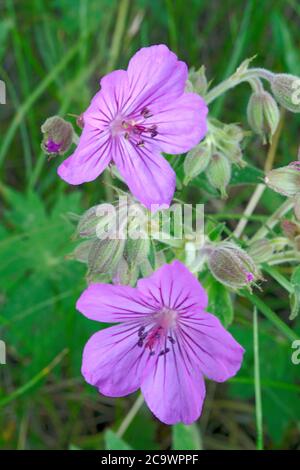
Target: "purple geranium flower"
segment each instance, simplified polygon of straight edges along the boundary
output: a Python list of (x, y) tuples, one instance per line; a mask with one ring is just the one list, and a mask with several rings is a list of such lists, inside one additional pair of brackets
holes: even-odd
[(190, 150), (203, 138), (207, 130), (206, 123), (207, 108), (203, 98), (193, 93), (184, 93), (188, 72), (186, 64), (178, 59), (164, 44), (141, 49), (130, 60), (127, 71), (118, 69), (101, 79), (101, 89), (93, 98), (90, 105), (83, 115), (84, 127), (78, 146), (74, 153), (59, 166), (58, 173), (63, 180), (75, 185), (94, 180), (111, 162), (115, 163), (120, 173), (134, 196), (150, 209), (152, 204), (160, 207), (164, 205), (169, 206), (175, 190), (176, 175), (167, 161), (162, 157), (161, 153), (178, 154)]
[(120, 324), (100, 331), (93, 335), (84, 348), (82, 372), (87, 382), (97, 387), (102, 394), (113, 397), (125, 396), (140, 388), (151, 411), (162, 421), (167, 424), (182, 422), (188, 424), (193, 422), (200, 416), (205, 395), (204, 375), (218, 382), (222, 382), (235, 375), (241, 366), (244, 350), (224, 328), (216, 317), (206, 312), (207, 302), (206, 292), (198, 281), (181, 262), (175, 260), (171, 265), (166, 264), (149, 277), (138, 281), (137, 288), (99, 284), (92, 284), (83, 293), (77, 303), (78, 310), (91, 319), (101, 322), (121, 322)]

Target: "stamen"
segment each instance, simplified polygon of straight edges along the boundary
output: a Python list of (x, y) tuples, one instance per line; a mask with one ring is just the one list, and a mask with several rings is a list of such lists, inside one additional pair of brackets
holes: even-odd
[(137, 144), (138, 147), (144, 147), (145, 143), (145, 142), (141, 140), (141, 142), (140, 140)]
[(139, 337), (143, 336), (145, 330), (145, 326), (141, 326), (138, 331), (138, 335)]
[(159, 356), (162, 356), (168, 353), (170, 350), (171, 349), (167, 348), (165, 349), (161, 351), (160, 350)]
[(141, 112), (141, 114), (145, 119), (146, 117), (146, 119), (151, 117), (153, 116), (149, 110), (148, 108), (144, 108)]
[(157, 127), (155, 124), (151, 126), (150, 130), (150, 134), (152, 138), (153, 138), (158, 135), (157, 128)]

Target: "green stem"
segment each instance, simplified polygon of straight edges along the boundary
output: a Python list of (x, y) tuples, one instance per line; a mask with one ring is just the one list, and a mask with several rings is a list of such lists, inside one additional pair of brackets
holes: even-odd
[(259, 342), (258, 327), (257, 310), (258, 309), (254, 308), (253, 323), (253, 334), (254, 356), (254, 372), (255, 394), (255, 403), (256, 419), (257, 441), (257, 450), (263, 450), (263, 424), (262, 403), (261, 390), (260, 375), (259, 352)]

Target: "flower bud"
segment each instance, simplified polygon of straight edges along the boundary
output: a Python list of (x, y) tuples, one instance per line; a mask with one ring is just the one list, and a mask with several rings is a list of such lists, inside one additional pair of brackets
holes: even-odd
[(208, 86), (207, 80), (205, 72), (205, 67), (201, 66), (197, 71), (193, 68), (190, 69), (188, 77), (188, 83), (192, 85), (192, 89), (189, 91), (192, 91), (202, 96), (206, 94)]
[(115, 228), (115, 221), (116, 213), (113, 206), (109, 204), (104, 203), (92, 207), (85, 212), (80, 218), (79, 222), (77, 226), (76, 234), (80, 237), (85, 238), (89, 238), (94, 237), (103, 238), (100, 236), (108, 233), (108, 227)]
[(292, 197), (296, 195), (300, 192), (300, 166), (299, 169), (296, 165), (290, 164), (291, 165), (268, 171), (265, 177), (265, 181), (266, 185), (276, 192), (288, 197)]
[(118, 264), (123, 256), (125, 241), (118, 239), (106, 239), (100, 240), (96, 239), (93, 243), (89, 252), (88, 257), (88, 263), (89, 275), (98, 274), (111, 273), (115, 272)]
[(242, 167), (246, 165), (242, 158), (243, 154), (240, 146), (239, 143), (233, 140), (224, 140), (219, 143), (219, 148), (222, 153), (227, 157), (230, 162), (235, 163)]
[(250, 287), (254, 282), (260, 278), (260, 274), (253, 260), (246, 251), (245, 251), (238, 246), (230, 242), (222, 242), (214, 247), (208, 253), (208, 265), (211, 272), (218, 281), (231, 288), (236, 289), (246, 287)]
[(212, 155), (211, 160), (206, 170), (206, 175), (209, 181), (212, 186), (220, 191), (222, 199), (227, 197), (226, 188), (230, 180), (231, 176), (231, 164), (227, 158), (222, 154), (217, 152)]
[(88, 258), (91, 247), (93, 243), (93, 241), (91, 240), (87, 240), (82, 242), (74, 249), (74, 252), (67, 256), (67, 258), (76, 260), (77, 261), (87, 264), (88, 262)]
[(186, 156), (184, 162), (184, 172), (185, 176), (184, 183), (186, 185), (194, 178), (204, 171), (207, 167), (210, 161), (211, 157), (211, 151), (208, 145), (205, 142), (198, 145), (189, 152)]
[(300, 78), (296, 76), (288, 74), (275, 74), (271, 82), (271, 88), (274, 95), (279, 104), (288, 110), (296, 113), (300, 112)]
[(48, 118), (41, 127), (41, 130), (43, 134), (43, 140), (41, 146), (44, 152), (47, 154), (54, 156), (58, 154), (62, 155), (67, 152), (71, 145), (73, 140), (73, 128), (71, 124), (58, 116), (53, 116)]
[(264, 144), (267, 140), (271, 141), (274, 134), (277, 128), (280, 118), (280, 113), (276, 102), (269, 92), (263, 91), (253, 93), (250, 98), (248, 103), (247, 112), (248, 121), (250, 126), (254, 132), (262, 137)]
[(224, 126), (224, 131), (227, 135), (229, 139), (239, 143), (241, 142), (247, 133), (239, 126), (236, 124), (232, 123)]
[(133, 239), (129, 238), (126, 243), (125, 251), (124, 256), (128, 263), (130, 267), (139, 267), (140, 264), (146, 260), (149, 254), (150, 250), (150, 239), (146, 237), (147, 238)]
[(134, 285), (136, 282), (138, 278), (138, 269), (130, 269), (130, 268), (127, 262), (124, 257), (122, 257), (119, 262), (114, 273), (113, 274), (113, 283), (117, 285)]

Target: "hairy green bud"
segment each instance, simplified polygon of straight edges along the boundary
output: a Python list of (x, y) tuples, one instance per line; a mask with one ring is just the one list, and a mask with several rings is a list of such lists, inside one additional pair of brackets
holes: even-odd
[(289, 74), (275, 74), (271, 82), (271, 88), (274, 95), (279, 104), (289, 111), (296, 113), (300, 112), (300, 78), (296, 76)]
[(300, 168), (296, 163), (291, 165), (272, 170), (268, 172), (265, 177), (265, 181), (266, 185), (276, 192), (288, 197), (292, 197), (297, 195), (300, 191)]
[(104, 203), (94, 206), (89, 209), (80, 217), (79, 222), (77, 226), (76, 234), (80, 237), (85, 238), (91, 238), (95, 237), (102, 238), (102, 235), (106, 234), (109, 227), (114, 227), (115, 212), (111, 209), (114, 207), (109, 204)]
[(94, 241), (90, 240), (86, 240), (86, 241), (81, 242), (74, 250), (71, 254), (67, 256), (67, 258), (72, 259), (74, 259), (79, 262), (87, 264), (88, 262), (88, 258), (91, 247)]
[(147, 238), (143, 238), (135, 239), (129, 238), (126, 243), (126, 247), (125, 249), (124, 256), (128, 263), (130, 267), (137, 267), (146, 260), (149, 254), (150, 250), (150, 240), (147, 236)]
[(186, 185), (194, 178), (198, 176), (201, 173), (205, 171), (210, 161), (211, 157), (211, 151), (209, 146), (204, 142), (198, 145), (189, 152), (186, 156), (184, 162), (184, 172), (185, 176), (184, 183)]
[(212, 155), (211, 160), (206, 170), (206, 175), (209, 181), (212, 186), (220, 191), (222, 199), (227, 197), (226, 188), (229, 183), (231, 176), (231, 164), (229, 161), (222, 153), (217, 152)]
[(253, 93), (250, 98), (248, 103), (247, 112), (248, 121), (250, 126), (254, 132), (262, 137), (264, 144), (267, 140), (271, 141), (274, 134), (278, 126), (280, 118), (280, 114), (277, 103), (271, 95), (271, 94), (265, 91)]
[(211, 272), (216, 279), (223, 284), (234, 289), (242, 288), (251, 286), (257, 280), (261, 277), (254, 261), (247, 252), (231, 242), (223, 242), (208, 250), (208, 266)]
[(123, 255), (125, 242), (124, 240), (116, 239), (106, 239), (100, 240), (96, 239), (91, 246), (88, 256), (88, 266), (89, 274), (95, 274), (114, 273)]
[(223, 129), (229, 139), (234, 141), (235, 142), (240, 143), (243, 139), (247, 133), (238, 125), (233, 123), (225, 125)]

